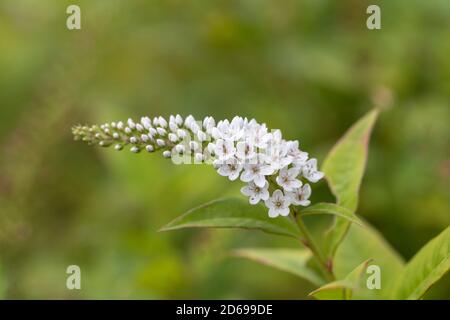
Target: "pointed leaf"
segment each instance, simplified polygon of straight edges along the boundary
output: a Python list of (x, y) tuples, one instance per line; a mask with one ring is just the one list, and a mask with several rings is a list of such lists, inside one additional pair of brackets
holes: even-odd
[(233, 251), (233, 255), (250, 259), (263, 264), (291, 273), (307, 280), (316, 285), (320, 285), (324, 283), (324, 281), (321, 276), (308, 266), (307, 263), (311, 257), (311, 254), (309, 250), (299, 249), (260, 249), (262, 248), (254, 249), (251, 248), (247, 249), (240, 249)]
[(401, 299), (420, 299), (434, 283), (438, 281), (450, 268), (450, 227), (447, 227), (444, 231), (425, 245), (407, 264), (403, 274), (398, 283), (398, 285), (395, 291), (394, 298)]
[(332, 203), (319, 203), (300, 211), (300, 215), (308, 215), (327, 214), (334, 215), (338, 217), (342, 218), (350, 222), (352, 222), (362, 226), (362, 222), (353, 212), (346, 208)]
[(364, 288), (354, 294), (355, 298), (362, 299), (385, 299), (390, 297), (394, 285), (398, 277), (403, 271), (404, 267), (404, 263), (402, 259), (398, 254), (381, 235), (378, 231), (371, 226), (367, 221), (364, 221), (364, 229), (355, 224), (351, 226), (347, 235), (337, 250), (333, 263), (333, 269), (335, 274), (338, 279), (342, 279), (359, 263), (368, 259), (373, 259), (373, 263), (379, 266), (381, 270), (381, 289), (375, 289), (371, 290)]
[[(335, 196), (339, 205), (345, 207), (354, 213), (358, 203), (358, 195), (368, 156), (368, 147), (371, 131), (379, 113), (376, 108), (367, 114), (352, 126), (338, 142), (329, 153), (325, 160), (322, 168), (331, 190)], [(336, 218), (334, 225), (327, 235), (326, 244), (326, 250), (327, 255), (331, 260), (337, 248), (347, 233), (350, 223), (340, 218)]]
[(322, 300), (351, 299), (353, 292), (359, 290), (361, 287), (361, 280), (363, 279), (363, 275), (368, 265), (371, 260), (369, 258), (349, 273), (345, 278), (331, 282), (315, 290), (308, 295), (310, 295)]
[(232, 228), (258, 229), (268, 233), (282, 235), (296, 238), (300, 238), (300, 232), (296, 224), (291, 220), (285, 217), (270, 218), (267, 213), (267, 209), (260, 205), (251, 205), (245, 200), (238, 198), (230, 198), (216, 200), (193, 209), (179, 217), (159, 230), (164, 231), (195, 227)]

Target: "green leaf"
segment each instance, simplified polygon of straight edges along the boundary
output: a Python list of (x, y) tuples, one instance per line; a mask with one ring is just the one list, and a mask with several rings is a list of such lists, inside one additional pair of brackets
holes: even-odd
[[(336, 144), (325, 159), (322, 169), (332, 192), (335, 196), (339, 205), (355, 213), (358, 203), (358, 195), (368, 156), (368, 146), (371, 132), (378, 115), (379, 111), (376, 108), (367, 114), (352, 126)], [(340, 218), (336, 217), (335, 223), (326, 236), (326, 246), (325, 250), (328, 258), (332, 259), (337, 248), (347, 233), (350, 223)]]
[(300, 238), (300, 232), (295, 222), (285, 217), (270, 218), (267, 213), (267, 209), (260, 205), (250, 205), (247, 201), (237, 198), (230, 198), (226, 199), (219, 199), (190, 210), (159, 230), (164, 231), (195, 227), (232, 228), (258, 229), (268, 233), (282, 235), (296, 238)]
[(450, 227), (448, 227), (436, 237), (430, 241), (408, 262), (395, 290), (394, 298), (399, 299), (420, 299), (434, 283), (438, 281), (450, 268)]
[(351, 226), (347, 235), (337, 250), (333, 263), (333, 269), (335, 274), (338, 279), (344, 278), (347, 274), (353, 270), (354, 266), (365, 260), (373, 259), (373, 264), (378, 265), (381, 270), (381, 289), (375, 289), (371, 290), (364, 288), (354, 294), (356, 299), (376, 299), (389, 298), (398, 276), (404, 271), (404, 263), (402, 259), (398, 254), (386, 241), (378, 231), (371, 226), (368, 222), (364, 221), (364, 229), (355, 224)]
[(342, 218), (350, 222), (352, 222), (362, 226), (362, 222), (353, 212), (346, 208), (332, 203), (319, 203), (300, 211), (300, 215), (308, 215), (327, 214), (334, 215)]
[(368, 259), (354, 269), (347, 275), (343, 279), (334, 281), (327, 284), (315, 290), (308, 295), (310, 295), (322, 300), (332, 300), (343, 299), (347, 300), (351, 299), (354, 292), (360, 290), (362, 287), (361, 283), (363, 278), (364, 273), (371, 259)]
[(260, 263), (266, 265), (291, 273), (307, 280), (316, 285), (321, 285), (325, 283), (322, 277), (310, 267), (307, 264), (311, 257), (310, 251), (305, 249), (264, 249), (258, 248), (256, 249), (250, 248), (248, 249), (240, 249), (233, 251), (233, 255), (250, 259)]

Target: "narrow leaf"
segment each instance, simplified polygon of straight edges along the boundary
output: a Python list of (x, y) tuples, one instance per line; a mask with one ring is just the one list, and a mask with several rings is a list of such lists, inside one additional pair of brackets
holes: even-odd
[[(378, 110), (374, 109), (367, 114), (352, 126), (338, 142), (329, 153), (325, 160), (322, 168), (331, 190), (337, 199), (337, 203), (355, 213), (358, 203), (358, 195), (368, 156), (368, 146), (371, 132), (378, 115)], [(336, 217), (334, 225), (327, 235), (325, 249), (328, 257), (332, 259), (337, 248), (347, 233), (350, 223), (340, 218)]]
[(363, 261), (369, 259), (373, 259), (373, 264), (379, 266), (381, 271), (381, 288), (372, 290), (364, 288), (354, 294), (355, 298), (362, 299), (385, 299), (390, 297), (392, 290), (397, 279), (404, 269), (404, 263), (402, 259), (377, 230), (372, 227), (367, 221), (364, 221), (364, 229), (355, 224), (351, 226), (347, 235), (337, 250), (333, 263), (333, 269), (337, 278), (341, 279), (353, 270), (354, 266)]
[(353, 212), (346, 208), (332, 203), (319, 203), (300, 211), (300, 215), (308, 215), (327, 214), (336, 216), (344, 219), (350, 222), (352, 222), (362, 226), (362, 222)]
[(322, 300), (334, 299), (351, 299), (353, 292), (359, 290), (361, 287), (361, 280), (363, 279), (363, 275), (371, 259), (368, 259), (361, 264), (349, 273), (345, 278), (331, 282), (315, 290), (308, 295), (310, 295)]
[(448, 227), (436, 237), (427, 243), (407, 264), (404, 272), (398, 283), (398, 286), (395, 291), (394, 298), (399, 299), (420, 299), (434, 283), (436, 283), (450, 268), (450, 227)]
[(260, 229), (264, 232), (298, 238), (300, 237), (300, 232), (296, 224), (291, 220), (285, 217), (269, 218), (267, 211), (263, 206), (257, 205), (250, 205), (247, 201), (237, 198), (230, 198), (216, 200), (193, 209), (179, 217), (160, 229), (160, 231), (166, 231), (185, 228), (198, 227), (231, 228)]
[(323, 278), (307, 265), (307, 263), (311, 257), (311, 254), (309, 250), (299, 249), (254, 249), (251, 248), (247, 249), (241, 249), (233, 251), (233, 255), (250, 259), (260, 263), (266, 265), (291, 273), (307, 280), (316, 285), (322, 285), (324, 282)]

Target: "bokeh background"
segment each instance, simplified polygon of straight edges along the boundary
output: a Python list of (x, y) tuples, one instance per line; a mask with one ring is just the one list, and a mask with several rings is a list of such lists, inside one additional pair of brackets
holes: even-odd
[[(302, 147), (322, 162), (327, 152), (347, 128), (374, 105), (384, 108), (374, 132), (367, 172), (363, 183), (359, 214), (376, 226), (407, 261), (420, 247), (450, 224), (450, 0), (397, 0), (393, 1), (333, 0), (154, 0), (150, 1), (108, 0), (65, 1), (43, 0), (1, 0), (0, 11), (0, 298), (276, 298), (302, 299), (313, 287), (303, 280), (258, 264), (228, 256), (231, 249), (252, 246), (297, 246), (290, 241), (258, 232), (223, 230), (189, 230), (158, 234), (157, 229), (189, 208), (218, 197), (238, 194), (241, 185), (218, 176), (210, 166), (176, 166), (159, 156), (92, 148), (72, 140), (70, 129), (74, 123), (90, 124), (150, 115), (191, 114), (199, 118), (209, 114), (218, 119), (240, 116), (254, 117), (274, 128), (281, 128), (288, 139), (299, 139)], [(67, 265), (78, 264), (82, 271), (82, 290), (68, 291), (65, 286)], [(370, 31), (366, 28), (367, 5), (379, 4), (382, 11), (382, 30)], [(66, 27), (67, 5), (78, 4), (82, 12), (82, 30), (69, 31)], [(448, 275), (426, 297), (450, 299), (450, 279)], [(313, 200), (331, 199), (324, 181), (317, 185)]]

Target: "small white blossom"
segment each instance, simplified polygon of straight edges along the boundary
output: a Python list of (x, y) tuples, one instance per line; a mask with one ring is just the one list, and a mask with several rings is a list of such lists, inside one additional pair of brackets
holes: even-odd
[(257, 156), (256, 155), (255, 149), (252, 143), (250, 142), (241, 141), (236, 144), (236, 157), (243, 161), (252, 159)]
[(186, 146), (179, 144), (175, 146), (176, 151), (181, 154), (185, 152), (185, 147)]
[(158, 119), (159, 121), (159, 125), (160, 127), (165, 128), (167, 127), (167, 122), (161, 115)]
[(229, 140), (218, 139), (215, 144), (215, 148), (214, 152), (215, 154), (219, 159), (224, 161), (234, 157), (235, 151), (236, 150), (233, 141)]
[(173, 133), (169, 133), (168, 138), (171, 142), (176, 142), (178, 141), (178, 137), (177, 135)]
[(242, 165), (235, 159), (228, 159), (223, 163), (219, 163), (217, 172), (222, 176), (226, 176), (232, 181), (236, 180), (239, 176), (240, 173), (242, 169)]
[(277, 184), (282, 187), (286, 191), (291, 191), (294, 189), (301, 187), (302, 183), (300, 180), (296, 179), (299, 174), (299, 170), (297, 168), (293, 168), (287, 169), (287, 166), (279, 171), (279, 174), (276, 179)]
[(269, 196), (269, 190), (268, 192), (269, 183), (267, 182), (261, 187), (255, 184), (254, 182), (250, 182), (247, 186), (241, 188), (241, 192), (245, 195), (249, 197), (249, 203), (253, 205), (257, 204), (261, 200), (265, 201), (268, 200)]
[(157, 127), (157, 129), (156, 129), (158, 134), (162, 136), (165, 136), (167, 132), (166, 131), (165, 129), (161, 127)]
[(136, 124), (136, 130), (139, 132), (143, 132), (144, 131), (144, 127), (140, 124), (138, 124), (140, 123)]
[(130, 143), (135, 144), (139, 141), (138, 140), (136, 137), (133, 136), (129, 138), (130, 142)]
[(195, 160), (198, 162), (202, 162), (204, 159), (204, 155), (201, 153), (196, 153), (195, 156)]
[(266, 184), (266, 180), (265, 176), (270, 175), (273, 173), (273, 169), (268, 165), (263, 165), (256, 163), (251, 163), (249, 164), (245, 164), (244, 167), (244, 171), (241, 176), (241, 180), (245, 182), (248, 182), (253, 181), (257, 186), (262, 187)]
[(152, 127), (152, 128), (149, 129), (149, 134), (151, 137), (155, 137), (158, 133), (156, 129)]
[(140, 138), (143, 142), (148, 142), (149, 138), (148, 135), (144, 134), (142, 134)]
[(290, 199), (284, 196), (282, 191), (278, 189), (273, 192), (273, 193), (271, 197), (267, 200), (265, 202), (266, 207), (269, 208), (269, 217), (274, 218), (280, 215), (283, 216), (288, 216), (290, 212), (289, 205), (290, 207)]
[(304, 184), (303, 187), (296, 189), (292, 192), (288, 192), (287, 195), (290, 199), (292, 203), (292, 204), (296, 205), (305, 206), (309, 206), (311, 202), (308, 200), (311, 194), (311, 188), (309, 184)]
[(136, 124), (134, 122), (130, 117), (127, 122), (129, 128), (131, 129), (135, 129)]
[(181, 126), (183, 123), (183, 119), (178, 113), (175, 117), (175, 121), (178, 126)]
[(317, 170), (317, 160), (313, 158), (309, 160), (308, 160), (302, 168), (302, 170), (303, 176), (311, 182), (315, 183), (316, 182), (323, 178), (324, 174), (324, 173)]

